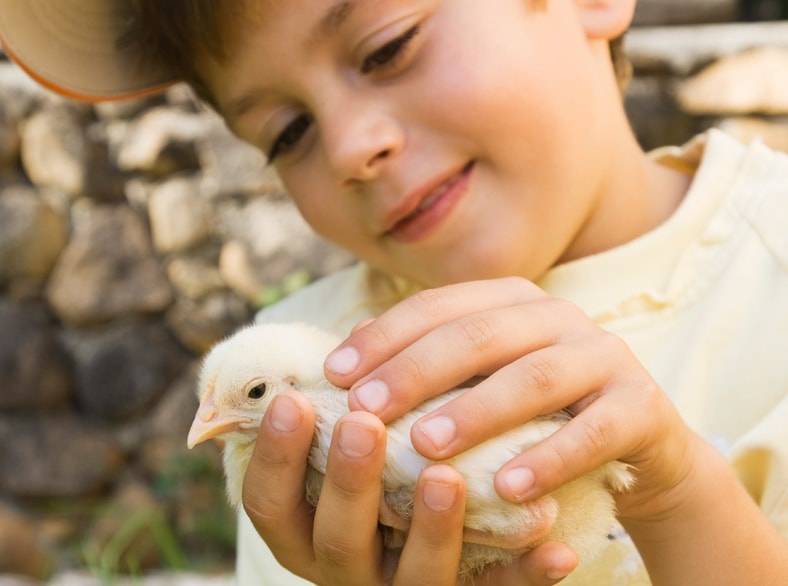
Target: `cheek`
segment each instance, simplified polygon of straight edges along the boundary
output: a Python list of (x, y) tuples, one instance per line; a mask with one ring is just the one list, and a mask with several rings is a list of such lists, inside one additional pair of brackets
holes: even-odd
[(301, 215), (313, 230), (327, 240), (352, 252), (358, 248), (358, 242), (363, 236), (361, 220), (357, 218), (358, 212), (343, 196), (326, 187), (330, 182), (329, 176), (313, 171), (302, 170), (292, 174), (292, 177), (282, 176), (283, 184), (296, 205)]

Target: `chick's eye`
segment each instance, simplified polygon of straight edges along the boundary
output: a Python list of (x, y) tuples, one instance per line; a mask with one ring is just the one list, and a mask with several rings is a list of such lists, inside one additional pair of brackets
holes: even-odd
[(403, 34), (390, 41), (369, 55), (363, 62), (361, 68), (362, 73), (369, 73), (375, 69), (386, 66), (392, 66), (396, 64), (397, 58), (404, 54), (405, 50), (410, 42), (421, 31), (418, 25), (409, 29)]
[(248, 397), (251, 399), (258, 399), (262, 398), (265, 394), (266, 390), (266, 383), (261, 383), (251, 389), (248, 393)]
[(268, 158), (269, 163), (273, 161), (279, 154), (283, 154), (296, 147), (309, 128), (313, 121), (311, 116), (304, 114), (296, 118), (286, 126), (284, 130), (277, 136), (271, 148)]

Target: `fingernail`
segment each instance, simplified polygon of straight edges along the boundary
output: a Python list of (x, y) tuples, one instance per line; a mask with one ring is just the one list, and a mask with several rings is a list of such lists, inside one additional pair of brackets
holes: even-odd
[(457, 494), (457, 485), (427, 481), (424, 485), (423, 500), (427, 507), (436, 512), (442, 512), (448, 510), (454, 505)]
[(352, 457), (362, 457), (371, 453), (375, 446), (377, 438), (376, 432), (367, 426), (351, 422), (345, 422), (341, 424), (339, 431), (338, 445), (341, 451), (346, 455)]
[(283, 432), (291, 432), (297, 429), (301, 422), (303, 417), (301, 410), (294, 400), (286, 396), (279, 396), (274, 399), (270, 406), (269, 420), (272, 427), (278, 431)]
[(419, 429), (433, 444), (437, 451), (441, 451), (447, 447), (454, 439), (456, 434), (456, 424), (451, 418), (444, 416), (436, 416), (418, 424)]
[(347, 375), (356, 369), (360, 360), (359, 352), (352, 346), (346, 346), (331, 353), (327, 358), (325, 362), (326, 368), (332, 372), (341, 375)]
[(518, 467), (506, 471), (503, 478), (504, 482), (517, 500), (524, 498), (534, 485), (535, 477), (533, 472), (530, 468), (522, 467)]
[(365, 383), (352, 391), (356, 399), (364, 409), (374, 414), (380, 414), (385, 408), (389, 401), (390, 396), (388, 387), (383, 381), (377, 380), (372, 380)]
[(546, 571), (545, 575), (548, 580), (554, 581), (558, 581), (563, 579), (567, 577), (569, 573), (563, 570), (559, 569), (551, 569)]

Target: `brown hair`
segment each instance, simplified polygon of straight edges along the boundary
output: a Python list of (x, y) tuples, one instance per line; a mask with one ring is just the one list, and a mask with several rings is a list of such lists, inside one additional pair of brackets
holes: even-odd
[[(137, 52), (144, 62), (162, 61), (167, 68), (192, 87), (201, 98), (214, 105), (209, 91), (199, 73), (197, 56), (204, 55), (219, 61), (227, 57), (229, 41), (238, 33), (232, 30), (244, 22), (243, 14), (247, 3), (242, 0), (192, 0), (178, 2), (174, 0), (131, 0), (137, 15), (127, 34), (118, 41), (122, 44), (132, 43), (138, 48)], [(610, 42), (611, 58), (622, 95), (631, 77), (631, 66), (623, 51), (623, 35)], [(537, 6), (544, 6), (547, 0), (533, 0)]]
[(179, 2), (175, 0), (131, 0), (135, 15), (126, 33), (118, 41), (118, 45), (133, 46), (142, 63), (161, 62), (179, 78), (189, 84), (202, 99), (212, 103), (211, 95), (198, 70), (198, 56), (204, 55), (221, 60), (227, 57), (228, 33), (230, 27), (240, 21), (234, 17), (246, 3), (241, 0), (226, 1), (218, 0), (192, 0)]

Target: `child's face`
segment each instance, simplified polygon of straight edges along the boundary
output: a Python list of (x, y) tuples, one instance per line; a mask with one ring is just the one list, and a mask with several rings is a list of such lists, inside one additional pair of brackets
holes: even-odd
[(606, 247), (605, 238), (616, 236), (603, 230), (589, 241), (585, 233), (602, 207), (610, 172), (610, 101), (617, 102), (609, 75), (605, 42), (587, 40), (574, 0), (549, 0), (544, 9), (536, 9), (530, 0), (292, 0), (281, 2), (259, 1), (227, 61), (204, 63), (205, 77), (232, 130), (268, 153), (305, 218), (318, 232), (378, 268), (434, 286), (456, 281), (516, 274), (534, 279), (559, 260), (582, 256)]

